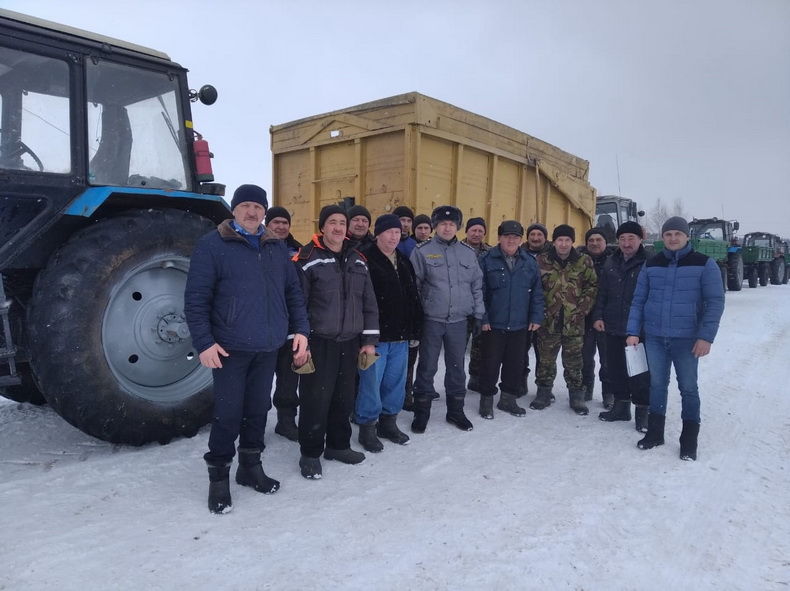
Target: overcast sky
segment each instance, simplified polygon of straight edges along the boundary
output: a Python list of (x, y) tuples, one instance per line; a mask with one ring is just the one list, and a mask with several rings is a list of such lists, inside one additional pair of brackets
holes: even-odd
[(2, 7), (160, 49), (189, 69), (192, 88), (211, 82), (220, 91), (215, 106), (193, 106), (194, 125), (211, 143), (216, 178), (232, 191), (239, 183), (254, 182), (271, 189), (269, 126), (414, 90), (522, 130), (590, 161), (590, 181), (601, 194), (619, 193), (637, 200), (648, 211), (660, 197), (669, 204), (680, 197), (688, 214), (699, 217), (719, 216), (741, 220), (741, 233), (758, 230), (790, 235), (790, 0), (665, 0), (652, 2), (629, 0), (497, 0), (299, 1), (217, 2), (169, 0), (127, 2), (3, 0)]

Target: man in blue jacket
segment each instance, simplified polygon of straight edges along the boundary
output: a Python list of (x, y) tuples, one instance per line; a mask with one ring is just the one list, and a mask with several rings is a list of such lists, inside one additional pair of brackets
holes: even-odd
[(262, 225), (268, 203), (265, 191), (256, 185), (242, 185), (235, 191), (231, 204), (233, 219), (222, 222), (217, 229), (199, 239), (192, 256), (185, 292), (185, 315), (201, 364), (213, 370), (214, 390), (214, 415), (205, 459), (210, 479), (208, 506), (212, 513), (227, 513), (232, 507), (229, 486), (229, 469), (235, 453), (235, 439), (239, 439), (239, 464), (236, 476), (237, 483), (267, 494), (277, 492), (280, 483), (264, 474), (261, 463), (267, 412), (271, 406), (270, 393), (278, 352), (289, 334), (293, 334), (294, 363), (299, 366), (307, 361), (308, 318), (297, 269), (289, 260), (287, 248), (282, 240), (267, 236)]
[(496, 382), (501, 370), (500, 399), (497, 408), (518, 417), (524, 416), (527, 412), (516, 404), (516, 398), (523, 387), (524, 368), (528, 341), (543, 321), (544, 309), (543, 293), (539, 270), (535, 259), (521, 249), (520, 244), (524, 234), (524, 228), (518, 221), (510, 220), (500, 223), (498, 230), (498, 245), (487, 251), (479, 261), (483, 275), (483, 294), (486, 312), (483, 318), (481, 337), (480, 396), (479, 414), (486, 419), (493, 419), (493, 398), (497, 391)]
[(650, 449), (664, 443), (664, 431), (670, 367), (674, 365), (682, 401), (683, 428), (680, 438), (680, 458), (684, 460), (696, 460), (700, 417), (700, 401), (698, 391), (697, 375), (699, 358), (708, 354), (717, 332), (724, 307), (724, 294), (720, 271), (714, 260), (693, 250), (689, 243), (689, 225), (683, 217), (671, 217), (662, 225), (663, 251), (648, 259), (638, 279), (629, 314), (626, 345), (633, 346), (638, 345), (642, 332), (645, 336), (645, 349), (651, 377), (650, 392), (650, 404), (647, 434), (637, 444), (640, 449)]

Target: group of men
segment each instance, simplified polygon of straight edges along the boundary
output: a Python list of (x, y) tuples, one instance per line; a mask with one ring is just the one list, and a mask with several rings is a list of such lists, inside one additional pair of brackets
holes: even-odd
[[(424, 433), (430, 420), (440, 353), (444, 350), (446, 421), (467, 432), (474, 428), (463, 410), (466, 392), (465, 349), (472, 336), (469, 388), (480, 392), (479, 416), (494, 419), (494, 397), (500, 392), (497, 408), (519, 418), (527, 413), (516, 401), (528, 392), (529, 348), (535, 349), (537, 394), (529, 407), (541, 411), (555, 400), (552, 390), (560, 350), (571, 409), (586, 416), (593, 389), (595, 349), (599, 354), (605, 411), (598, 416), (605, 421), (631, 420), (631, 402), (636, 404), (637, 429), (647, 433), (638, 445), (643, 450), (662, 444), (670, 362), (676, 365), (683, 402), (682, 458), (695, 460), (699, 415), (695, 360), (709, 351), (723, 307), (710, 283), (710, 260), (688, 249), (688, 225), (666, 222), (673, 239), (685, 229), (686, 242), (666, 238), (663, 260), (646, 259), (640, 225), (628, 221), (617, 230), (618, 248), (610, 249), (597, 229), (587, 231), (585, 249), (574, 249), (575, 229), (564, 224), (555, 227), (550, 243), (546, 226), (536, 223), (526, 229), (516, 220), (505, 220), (497, 227), (497, 245), (486, 245), (487, 225), (482, 217), (467, 220), (465, 240), (456, 240), (463, 223), (462, 211), (451, 205), (436, 207), (429, 218), (402, 205), (374, 220), (364, 206), (327, 205), (320, 211), (317, 234), (304, 246), (290, 235), (291, 214), (282, 207), (269, 207), (264, 189), (244, 184), (235, 191), (231, 205), (233, 217), (202, 238), (195, 247), (185, 293), (185, 314), (201, 363), (213, 370), (215, 403), (206, 461), (209, 474), (209, 510), (221, 514), (232, 508), (228, 476), (238, 440), (237, 483), (267, 494), (277, 492), (280, 483), (264, 473), (261, 461), (272, 380), (276, 373), (277, 433), (300, 444), (300, 473), (307, 479), (322, 478), (321, 457), (355, 465), (366, 457), (351, 447), (352, 421), (359, 426), (358, 441), (368, 453), (383, 451), (382, 438), (404, 446), (410, 439), (396, 424), (403, 409), (413, 411), (412, 433)], [(645, 339), (652, 376), (627, 376), (625, 348)], [(682, 283), (683, 319), (679, 321), (673, 297)], [(700, 281), (699, 299), (689, 298), (689, 282)], [(689, 349), (693, 364), (680, 350), (691, 336), (698, 337)]]

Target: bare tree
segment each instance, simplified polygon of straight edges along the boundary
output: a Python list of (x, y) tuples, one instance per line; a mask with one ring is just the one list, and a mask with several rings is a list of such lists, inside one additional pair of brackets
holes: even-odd
[(682, 200), (681, 198), (676, 198), (673, 202), (671, 213), (671, 216), (677, 216), (682, 217), (688, 220), (690, 216), (685, 212)]
[(683, 204), (682, 199), (678, 198), (673, 201), (671, 207), (665, 203), (659, 197), (652, 208), (647, 211), (645, 218), (645, 226), (648, 234), (652, 236), (660, 237), (662, 227), (665, 221), (671, 217), (678, 216), (689, 219)]

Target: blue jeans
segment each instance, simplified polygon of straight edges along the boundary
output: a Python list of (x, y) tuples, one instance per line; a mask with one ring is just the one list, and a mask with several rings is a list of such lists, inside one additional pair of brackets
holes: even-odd
[(355, 419), (358, 424), (368, 424), (377, 420), (381, 414), (392, 415), (398, 414), (402, 409), (405, 393), (406, 372), (408, 357), (408, 342), (404, 341), (379, 343), (376, 347), (376, 352), (381, 356), (373, 365), (366, 370), (358, 370), (359, 376), (359, 385), (355, 410)]
[(647, 336), (645, 343), (645, 348), (650, 374), (650, 414), (666, 415), (666, 411), (670, 373), (670, 366), (674, 366), (682, 402), (682, 420), (700, 423), (700, 403), (697, 380), (698, 376), (698, 360), (692, 352), (696, 338), (668, 338)]
[(425, 319), (421, 336), (418, 362), (413, 392), (414, 396), (419, 399), (421, 397), (433, 400), (439, 397), (434, 385), (434, 379), (438, 369), (438, 358), (444, 345), (445, 374), (444, 379), (446, 397), (463, 399), (466, 393), (466, 377), (464, 369), (464, 359), (466, 344), (466, 320), (453, 323), (445, 323)]

